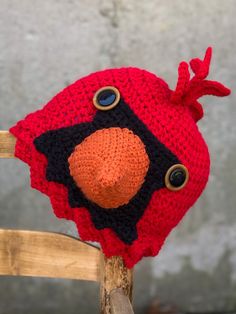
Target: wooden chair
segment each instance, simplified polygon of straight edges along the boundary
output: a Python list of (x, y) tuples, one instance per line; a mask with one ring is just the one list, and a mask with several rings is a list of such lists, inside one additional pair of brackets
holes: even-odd
[[(87, 280), (100, 282), (100, 307), (101, 313), (106, 314), (110, 313), (118, 314), (133, 313), (131, 302), (132, 292), (132, 271), (124, 267), (121, 257), (113, 257), (109, 259), (104, 256), (100, 249), (70, 236), (58, 233), (21, 230), (12, 230), (0, 229), (0, 275), (25, 276), (60, 278)], [(0, 158), (14, 158), (15, 138), (7, 131), (0, 131)]]

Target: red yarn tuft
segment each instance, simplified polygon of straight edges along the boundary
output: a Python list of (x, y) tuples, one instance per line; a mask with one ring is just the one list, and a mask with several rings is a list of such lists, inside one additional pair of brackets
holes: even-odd
[(212, 54), (212, 49), (210, 46), (206, 51), (203, 61), (198, 58), (193, 59), (189, 62), (192, 70), (195, 75), (190, 80), (190, 75), (187, 62), (181, 62), (179, 67), (178, 74), (178, 79), (175, 91), (172, 92), (171, 101), (174, 103), (181, 103), (184, 105), (188, 106), (193, 117), (196, 122), (203, 117), (203, 110), (201, 104), (196, 100), (204, 95), (212, 95), (221, 97), (226, 96), (230, 94), (230, 90), (220, 83), (215, 81), (209, 81), (203, 80), (208, 76)]

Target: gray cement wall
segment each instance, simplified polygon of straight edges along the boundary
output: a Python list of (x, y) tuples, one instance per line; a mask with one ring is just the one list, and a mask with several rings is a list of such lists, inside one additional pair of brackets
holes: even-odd
[[(130, 65), (145, 68), (164, 78), (174, 88), (177, 76), (177, 68), (179, 61), (202, 56), (208, 44), (214, 46), (214, 56), (210, 78), (223, 82), (234, 90), (236, 78), (236, 1), (232, 0), (150, 0), (144, 1), (126, 0), (83, 0), (77, 1), (47, 0), (0, 0), (0, 129), (7, 129), (26, 114), (39, 108), (67, 84), (90, 72), (108, 67)], [(236, 311), (236, 195), (235, 191), (236, 173), (236, 116), (235, 95), (233, 91), (232, 96), (225, 99), (207, 97), (203, 100), (205, 113), (205, 118), (199, 124), (209, 146), (212, 160), (212, 169), (209, 184), (204, 194), (194, 207), (188, 213), (180, 225), (172, 232), (159, 256), (155, 258), (146, 258), (137, 265), (135, 277), (135, 305), (136, 313), (145, 313), (148, 305), (154, 298), (159, 298), (161, 302), (174, 305), (182, 312)], [(98, 288), (95, 284), (63, 280), (34, 279), (24, 278), (0, 278), (0, 313), (98, 313)], [(37, 229), (75, 233), (74, 226), (70, 223), (58, 220), (53, 216), (48, 199), (35, 190), (30, 189), (28, 168), (18, 160), (0, 160), (0, 227)]]

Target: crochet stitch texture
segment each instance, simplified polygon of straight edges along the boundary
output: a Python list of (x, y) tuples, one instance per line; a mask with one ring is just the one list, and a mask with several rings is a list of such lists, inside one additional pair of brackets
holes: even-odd
[[(106, 256), (121, 255), (127, 267), (131, 268), (144, 256), (156, 256), (169, 233), (178, 223), (187, 211), (195, 202), (203, 191), (208, 179), (210, 163), (207, 146), (195, 123), (203, 116), (203, 110), (198, 98), (204, 95), (227, 96), (231, 91), (218, 82), (205, 80), (208, 74), (211, 57), (211, 48), (208, 48), (204, 60), (194, 59), (189, 63), (194, 74), (191, 80), (187, 62), (180, 63), (177, 87), (173, 92), (164, 81), (153, 74), (144, 70), (133, 68), (110, 69), (94, 73), (73, 83), (58, 94), (42, 109), (30, 114), (9, 130), (17, 138), (15, 155), (30, 166), (32, 187), (49, 196), (55, 213), (57, 217), (72, 220), (76, 223), (81, 239), (99, 242)], [(119, 102), (112, 110), (101, 111), (93, 105), (94, 94), (103, 86), (113, 86), (121, 93)], [(165, 176), (169, 168), (177, 164), (182, 164), (188, 169), (189, 179), (186, 185), (178, 191), (172, 191), (165, 186)]]

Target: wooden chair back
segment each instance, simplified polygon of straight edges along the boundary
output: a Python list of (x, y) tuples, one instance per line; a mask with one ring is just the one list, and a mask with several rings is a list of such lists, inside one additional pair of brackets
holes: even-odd
[[(0, 275), (23, 276), (75, 279), (96, 281), (100, 282), (100, 313), (105, 314), (129, 314), (133, 313), (131, 302), (132, 294), (132, 271), (125, 267), (121, 258), (119, 257), (106, 258), (101, 251), (96, 247), (64, 234), (49, 232), (22, 230), (12, 230), (0, 229)], [(14, 158), (15, 137), (7, 131), (0, 131), (0, 158)]]

